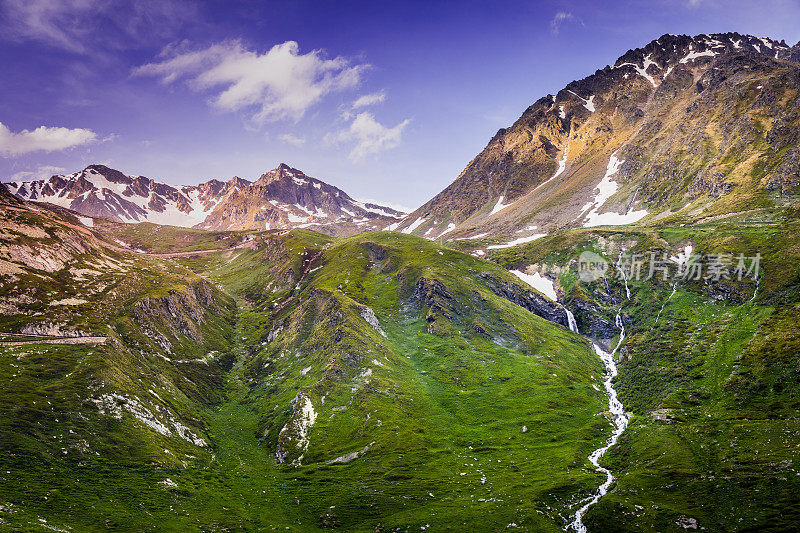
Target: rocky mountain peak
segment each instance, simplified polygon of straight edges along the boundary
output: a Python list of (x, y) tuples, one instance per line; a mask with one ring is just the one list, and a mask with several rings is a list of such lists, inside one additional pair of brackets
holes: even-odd
[(797, 143), (800, 124), (796, 110), (800, 104), (800, 45), (790, 47), (783, 41), (731, 32), (691, 36), (666, 34), (640, 48), (628, 50), (613, 63), (533, 103), (513, 125), (499, 130), (452, 184), (397, 225), (398, 230), (432, 238), (444, 235), (454, 239), (478, 235), (507, 235), (510, 243), (523, 243), (559, 229), (580, 226), (625, 224), (665, 214), (697, 202), (711, 204), (730, 194), (731, 199), (720, 203), (720, 209), (744, 209), (769, 191), (785, 196), (800, 187)]
[(703, 34), (696, 36), (666, 34), (642, 47), (628, 51), (617, 60), (611, 69), (624, 69), (632, 75), (638, 75), (644, 78), (655, 87), (678, 65), (694, 65), (696, 61), (709, 60), (714, 57), (729, 54), (757, 54), (775, 59), (790, 59), (792, 49), (783, 40), (777, 41), (772, 39), (730, 32), (719, 34)]
[(253, 182), (239, 177), (235, 175), (227, 184), (229, 189), (242, 188), (252, 186)]
[(114, 183), (129, 183), (132, 181), (132, 177), (124, 174), (117, 170), (113, 169), (101, 164), (93, 164), (86, 167), (82, 172), (84, 175), (89, 174), (98, 174), (103, 176), (110, 181)]
[(47, 202), (71, 209), (88, 216), (104, 217), (123, 222), (144, 222), (208, 229), (290, 229), (296, 227), (309, 228), (337, 235), (348, 235), (368, 230), (383, 229), (405, 214), (377, 204), (357, 202), (343, 191), (281, 162), (277, 168), (264, 173), (255, 183), (237, 176), (226, 182), (213, 179), (197, 185), (176, 187), (142, 176), (132, 176), (100, 164), (90, 165), (83, 170), (69, 175), (55, 175), (47, 180), (8, 183), (8, 191), (23, 199)]
[(299, 170), (291, 167), (284, 163), (280, 163), (276, 168), (266, 172), (253, 184), (257, 186), (265, 186), (275, 182), (285, 182), (289, 184), (293, 183), (300, 186), (308, 184), (315, 181), (320, 181), (309, 177)]

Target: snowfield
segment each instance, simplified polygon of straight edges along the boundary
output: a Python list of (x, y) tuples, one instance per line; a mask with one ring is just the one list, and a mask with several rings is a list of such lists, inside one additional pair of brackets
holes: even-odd
[(610, 157), (604, 177), (596, 188), (597, 193), (593, 199), (583, 207), (579, 219), (585, 216), (583, 227), (593, 227), (603, 225), (622, 225), (637, 222), (649, 213), (645, 210), (632, 210), (624, 214), (609, 212), (600, 214), (599, 211), (602, 207), (618, 190), (619, 186), (613, 178), (619, 171), (624, 160), (617, 159), (616, 152)]
[(557, 294), (553, 282), (536, 271), (534, 274), (528, 274), (518, 270), (509, 271), (530, 286), (553, 301), (557, 301)]

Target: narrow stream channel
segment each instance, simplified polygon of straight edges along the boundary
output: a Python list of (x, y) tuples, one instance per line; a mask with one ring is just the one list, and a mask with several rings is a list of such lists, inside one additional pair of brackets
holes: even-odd
[(620, 436), (628, 426), (629, 418), (625, 412), (623, 404), (618, 400), (617, 391), (613, 388), (612, 380), (617, 374), (617, 367), (614, 361), (614, 355), (621, 346), (625, 338), (624, 324), (620, 313), (618, 312), (615, 319), (616, 324), (620, 329), (619, 341), (614, 349), (610, 353), (604, 350), (597, 344), (593, 342), (593, 348), (602, 361), (606, 369), (606, 376), (604, 384), (609, 397), (609, 411), (611, 412), (614, 429), (613, 433), (604, 446), (592, 452), (588, 458), (598, 471), (606, 474), (606, 479), (599, 487), (596, 493), (580, 508), (576, 512), (573, 520), (566, 529), (571, 529), (579, 533), (584, 533), (588, 530), (581, 520), (590, 507), (594, 505), (604, 496), (615, 479), (610, 470), (600, 466), (599, 461), (608, 450), (616, 444)]
[[(610, 353), (601, 348), (597, 343), (593, 343), (593, 349), (600, 358), (606, 369), (604, 383), (609, 399), (609, 412), (611, 413), (614, 430), (604, 446), (592, 452), (588, 458), (598, 471), (606, 475), (606, 479), (598, 488), (595, 494), (584, 503), (575, 513), (572, 522), (567, 526), (566, 530), (573, 530), (579, 533), (586, 533), (587, 529), (583, 521), (584, 514), (604, 496), (615, 479), (611, 471), (599, 464), (600, 460), (610, 448), (614, 446), (627, 427), (629, 420), (612, 382), (618, 373), (614, 356), (625, 340), (625, 327), (619, 307), (615, 319), (615, 324), (620, 330), (618, 343)], [(621, 273), (625, 284), (626, 297), (630, 300), (630, 292), (624, 270), (620, 265), (624, 249), (620, 253), (616, 266)], [(574, 319), (571, 312), (567, 311), (569, 325), (571, 330), (578, 332), (577, 324), (573, 330)]]

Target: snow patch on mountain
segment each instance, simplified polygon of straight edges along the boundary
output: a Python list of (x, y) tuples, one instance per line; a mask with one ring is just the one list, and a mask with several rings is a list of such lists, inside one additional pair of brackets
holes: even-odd
[(585, 99), (569, 89), (568, 93), (569, 92), (575, 96), (582, 101), (583, 105), (587, 110), (591, 112), (595, 112), (596, 110), (594, 102), (595, 95), (591, 95), (588, 99)]
[(530, 236), (522, 237), (518, 238), (503, 244), (499, 244), (487, 246), (487, 249), (502, 249), (512, 247), (521, 244), (528, 243), (543, 237), (548, 234), (535, 234)]
[(402, 233), (410, 234), (426, 221), (426, 219), (424, 218), (420, 218), (414, 221), (414, 222), (404, 229), (403, 228)]
[(77, 216), (78, 220), (84, 225), (88, 227), (94, 227), (94, 221), (93, 219), (89, 217)]
[(597, 193), (591, 202), (587, 203), (583, 208), (579, 219), (582, 218), (587, 211), (583, 227), (591, 227), (603, 225), (621, 225), (633, 223), (644, 218), (647, 214), (647, 210), (631, 211), (624, 214), (609, 212), (600, 214), (598, 210), (618, 191), (619, 186), (613, 178), (619, 171), (624, 161), (618, 158), (614, 152), (610, 157), (605, 174), (603, 178), (596, 188)]
[(366, 211), (380, 215), (397, 219), (401, 219), (405, 214), (405, 212), (389, 208), (379, 206), (371, 202), (361, 200), (363, 201), (356, 201), (353, 203)]
[(456, 224), (451, 222), (452, 223), (449, 223), (447, 227), (439, 236), (440, 237), (452, 231), (456, 228)]
[(512, 204), (511, 203), (507, 204), (503, 204), (504, 198), (504, 196), (500, 196), (500, 197), (490, 213), (489, 212), (489, 216), (491, 216), (502, 210)]
[(625, 66), (629, 66), (633, 67), (636, 72), (650, 82), (654, 88), (658, 86), (655, 80), (648, 72), (649, 67), (653, 65), (660, 69), (662, 68), (655, 62), (651, 59), (651, 55), (649, 54), (643, 58), (643, 66), (640, 67), (638, 64), (628, 62), (620, 64), (613, 68), (620, 68)]
[(510, 272), (528, 285), (530, 286), (553, 301), (557, 301), (557, 294), (553, 282), (549, 279), (543, 276), (538, 271), (532, 274), (528, 274), (519, 270), (511, 270)]
[(555, 173), (551, 177), (535, 187), (531, 192), (535, 191), (558, 177), (565, 171), (568, 152), (567, 148), (565, 148), (562, 158), (558, 162), (558, 166)]
[(690, 61), (693, 61), (698, 58), (703, 57), (712, 57), (718, 55), (717, 53), (712, 50), (698, 51), (693, 51), (693, 45), (689, 45), (689, 53), (678, 61), (682, 64), (686, 64)]

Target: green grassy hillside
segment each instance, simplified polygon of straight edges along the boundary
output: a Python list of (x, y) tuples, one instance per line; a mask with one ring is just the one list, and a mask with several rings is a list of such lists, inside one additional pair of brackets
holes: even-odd
[[(194, 268), (210, 269), (210, 276), (242, 300), (240, 362), (233, 376), (250, 414), (247, 431), (278, 481), (290, 475), (306, 528), (336, 524), (348, 530), (415, 529), (429, 525), (436, 529), (501, 529), (512, 523), (538, 530), (560, 530), (570, 497), (596, 484), (596, 478), (585, 470), (585, 457), (607, 431), (608, 423), (599, 414), (605, 399), (591, 385), (599, 381), (602, 369), (585, 340), (492, 293), (479, 282), (481, 272), (515, 284), (514, 278), (498, 267), (414, 237), (382, 233), (367, 234), (335, 242), (310, 232), (295, 232), (259, 251), (242, 251), (234, 260), (212, 266), (206, 258)], [(312, 426), (302, 407), (314, 409)], [(274, 461), (279, 451), (284, 463)]]
[[(104, 227), (86, 228), (66, 212), (8, 201), (2, 204), (0, 295), (0, 525), (9, 530), (246, 530), (441, 531), (562, 531), (577, 507), (603, 481), (586, 459), (610, 434), (602, 366), (587, 337), (605, 345), (616, 341), (615, 315), (619, 309), (628, 335), (619, 352), (617, 391), (632, 417), (630, 427), (603, 461), (619, 479), (585, 518), (589, 530), (665, 531), (695, 524), (710, 531), (791, 530), (797, 519), (800, 383), (798, 376), (799, 223), (795, 211), (760, 211), (693, 224), (674, 220), (643, 228), (594, 228), (555, 233), (527, 245), (489, 252), (490, 262), (410, 235), (378, 232), (338, 240), (308, 231), (255, 234), (240, 248), (244, 234), (212, 234), (139, 225), (123, 229), (144, 249), (158, 251), (225, 250), (166, 258), (128, 252), (114, 245)], [(762, 255), (759, 279), (628, 280), (628, 298), (619, 254), (674, 256), (690, 245), (698, 254)], [(563, 311), (507, 272), (532, 265), (550, 269), (564, 304), (573, 311), (583, 337), (564, 328)], [(596, 252), (611, 263), (607, 278), (586, 283), (577, 274), (575, 259), (584, 251)], [(89, 344), (60, 344), (76, 336)], [(167, 247), (163, 230), (178, 240)]]
[(632, 297), (627, 300), (624, 285), (612, 266), (609, 281), (578, 282), (573, 270), (564, 270), (559, 277), (569, 306), (575, 309), (582, 331), (591, 330), (595, 314), (607, 317), (615, 301), (621, 306), (628, 336), (621, 352), (616, 386), (627, 409), (634, 413), (628, 430), (604, 461), (620, 478), (611, 493), (586, 515), (589, 531), (667, 531), (690, 519), (708, 531), (792, 530), (798, 520), (800, 485), (796, 451), (800, 443), (800, 366), (800, 332), (796, 324), (800, 303), (800, 250), (796, 241), (800, 226), (792, 211), (784, 216), (748, 218), (682, 227), (583, 230), (554, 235), (525, 247), (497, 252), (493, 259), (509, 268), (548, 263), (566, 265), (584, 250), (593, 250), (615, 264), (621, 249), (631, 253), (675, 254), (689, 244), (701, 255), (726, 254), (762, 255), (760, 279), (698, 280), (628, 282)]
[[(122, 252), (57, 213), (7, 212), (5, 216), (18, 225), (4, 233), (4, 251), (20, 245), (66, 251), (50, 273), (16, 261), (17, 270), (1, 278), (4, 302), (16, 302), (0, 316), (5, 333), (20, 333), (29, 323), (60, 324), (69, 334), (107, 336), (105, 344), (56, 345), (57, 331), (33, 345), (0, 346), (0, 446), (0, 523), (12, 529), (132, 530), (285, 529), (308, 531), (330, 526), (350, 530), (501, 530), (512, 524), (533, 531), (560, 531), (575, 497), (596, 487), (599, 477), (588, 469), (586, 457), (611, 430), (602, 413), (606, 399), (598, 390), (603, 368), (585, 339), (511, 301), (534, 303), (530, 290), (498, 266), (405, 234), (374, 233), (337, 241), (303, 230), (280, 236), (259, 235), (253, 247), (169, 260)], [(71, 238), (84, 247), (63, 246)]]

